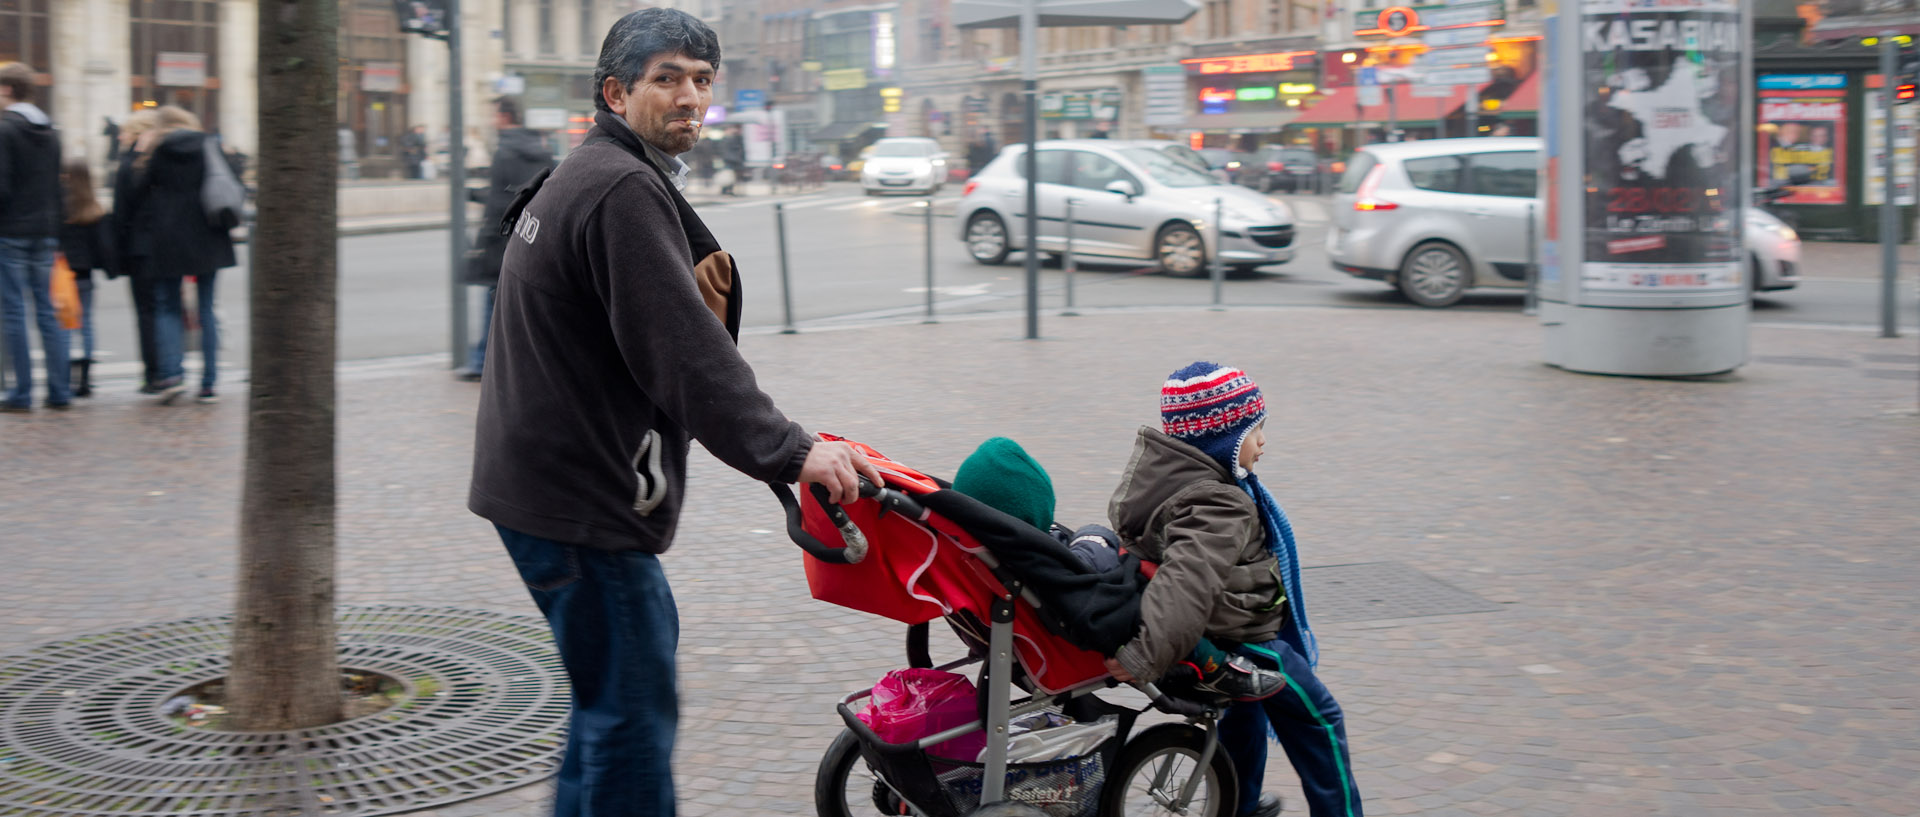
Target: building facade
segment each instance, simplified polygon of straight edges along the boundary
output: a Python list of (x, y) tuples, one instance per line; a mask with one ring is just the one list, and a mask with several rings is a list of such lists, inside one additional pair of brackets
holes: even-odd
[[(1404, 3), (1381, 0), (1206, 0), (1182, 25), (1042, 28), (1037, 44), (1041, 137), (1164, 138), (1245, 150), (1270, 142), (1306, 145), (1334, 158), (1372, 140), (1535, 130), (1542, 21), (1538, 0)], [(957, 155), (983, 135), (1001, 146), (1024, 137), (1018, 35), (1015, 29), (960, 29), (952, 24), (951, 0), (670, 0), (717, 28), (724, 58), (710, 123), (743, 125), (756, 166), (805, 152), (852, 160), (863, 146), (884, 135), (933, 137)], [(63, 126), (70, 151), (104, 158), (103, 122), (145, 105), (178, 104), (193, 110), (238, 149), (255, 152), (256, 0), (17, 0), (0, 5), (0, 57), (23, 60), (42, 71), (49, 109)], [(592, 119), (594, 62), (606, 30), (618, 16), (649, 4), (637, 0), (465, 0), (461, 22), (466, 135), (474, 164), (483, 164), (493, 125), (490, 99), (518, 97), (531, 127), (551, 134), (557, 154), (579, 143)], [(338, 120), (349, 132), (364, 177), (398, 174), (401, 134), (420, 124), (437, 147), (449, 132), (447, 44), (402, 32), (393, 0), (341, 0), (341, 60)], [(1484, 31), (1471, 47), (1439, 53), (1434, 31)], [(1432, 68), (1466, 69), (1455, 86), (1423, 86)]]
[[(39, 71), (43, 106), (61, 127), (66, 153), (103, 161), (108, 152), (104, 126), (140, 108), (174, 104), (194, 112), (232, 148), (257, 153), (257, 0), (16, 0), (0, 4), (0, 61), (22, 61)], [(592, 115), (591, 78), (602, 38), (618, 16), (652, 4), (636, 0), (464, 0), (461, 21), (465, 131), (471, 164), (484, 165), (494, 125), (491, 100), (505, 95), (520, 98), (533, 126), (552, 132), (557, 152), (580, 140)], [(338, 121), (349, 133), (362, 177), (397, 177), (402, 171), (400, 137), (415, 125), (424, 126), (434, 145), (443, 150), (449, 133), (449, 54), (446, 42), (402, 32), (399, 5), (391, 0), (340, 0)], [(716, 23), (724, 14), (720, 0), (681, 0), (669, 3)]]

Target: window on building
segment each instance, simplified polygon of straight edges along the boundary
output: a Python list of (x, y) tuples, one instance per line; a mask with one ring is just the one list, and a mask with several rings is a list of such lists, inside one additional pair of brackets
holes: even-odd
[(537, 0), (537, 46), (539, 55), (553, 55), (557, 53), (553, 15), (553, 0)]
[(1232, 0), (1211, 0), (1206, 5), (1207, 28), (1206, 35), (1209, 39), (1225, 38), (1234, 35), (1232, 16), (1233, 16)]
[(586, 55), (597, 55), (601, 41), (603, 32), (597, 31), (597, 0), (579, 0), (579, 53)]
[(501, 31), (503, 50), (510, 55), (515, 53), (516, 39), (514, 33), (517, 27), (514, 18), (514, 0), (500, 0), (502, 15)]
[[(49, 4), (52, 0), (7, 0), (0, 3), (0, 62), (18, 61), (27, 65), (44, 75), (50, 75), (51, 71)], [(42, 87), (35, 104), (56, 117), (52, 106), (53, 96), (51, 87)]]
[(388, 0), (341, 0), (340, 89), (337, 105), (338, 120), (352, 132), (363, 178), (397, 175), (403, 170), (399, 160), (401, 138), (412, 126), (408, 113), (407, 59), (408, 36), (399, 31), (394, 4)]
[[(209, 128), (218, 128), (219, 111), (219, 3), (215, 0), (132, 0), (130, 7), (130, 35), (132, 100), (135, 104), (153, 107), (172, 104), (193, 112)], [(383, 5), (388, 14), (387, 25), (398, 33), (391, 3)]]

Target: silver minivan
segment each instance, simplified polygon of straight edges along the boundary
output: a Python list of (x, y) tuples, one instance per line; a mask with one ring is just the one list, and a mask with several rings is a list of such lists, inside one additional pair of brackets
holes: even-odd
[[(1537, 136), (1432, 140), (1367, 146), (1354, 154), (1335, 192), (1326, 249), (1333, 266), (1351, 275), (1395, 284), (1413, 303), (1429, 307), (1451, 306), (1472, 287), (1519, 288), (1526, 285), (1530, 243), (1544, 240), (1536, 231), (1531, 237), (1527, 221), (1531, 211), (1536, 225), (1544, 222), (1536, 190), (1542, 142)], [(1755, 291), (1791, 288), (1797, 284), (1801, 249), (1794, 230), (1756, 207), (1745, 208), (1742, 239), (1748, 251), (1750, 284)]]

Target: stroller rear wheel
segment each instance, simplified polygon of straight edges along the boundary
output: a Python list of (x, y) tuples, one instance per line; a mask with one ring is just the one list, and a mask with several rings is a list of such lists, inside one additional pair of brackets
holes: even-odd
[[(1186, 724), (1170, 723), (1148, 728), (1127, 742), (1121, 750), (1103, 787), (1101, 814), (1105, 817), (1138, 817), (1179, 813), (1199, 817), (1230, 817), (1235, 813), (1237, 785), (1233, 764), (1222, 749), (1217, 746), (1205, 771), (1197, 768), (1209, 736), (1205, 730)], [(1197, 771), (1203, 774), (1185, 811), (1176, 811), (1173, 806)]]
[(852, 731), (843, 728), (824, 754), (817, 772), (815, 786), (816, 811), (819, 817), (870, 817), (874, 815), (897, 815), (902, 813), (898, 798), (887, 785), (873, 773), (861, 756), (858, 739)]

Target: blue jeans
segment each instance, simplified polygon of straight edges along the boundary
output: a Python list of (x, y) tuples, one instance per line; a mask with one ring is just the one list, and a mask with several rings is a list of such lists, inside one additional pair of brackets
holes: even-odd
[(1342, 712), (1337, 702), (1314, 674), (1307, 662), (1284, 641), (1278, 640), (1242, 646), (1238, 652), (1263, 667), (1280, 671), (1287, 678), (1287, 688), (1262, 701), (1233, 704), (1221, 721), (1219, 740), (1234, 762), (1240, 785), (1240, 808), (1243, 814), (1254, 807), (1260, 794), (1266, 766), (1269, 724), (1300, 779), (1311, 817), (1362, 817), (1361, 797), (1354, 782)]
[(572, 688), (573, 710), (561, 767), (556, 778), (555, 817), (612, 817), (619, 814), (670, 817), (676, 812), (670, 765), (678, 715), (674, 658), (679, 632), (677, 609), (657, 556), (637, 551), (605, 551), (542, 539), (495, 525), (536, 604), (548, 620)]
[(53, 308), (50, 289), (54, 253), (58, 242), (50, 238), (0, 238), (0, 331), (4, 331), (5, 345), (12, 364), (14, 382), (5, 399), (6, 403), (18, 407), (30, 406), (32, 396), (32, 373), (30, 341), (26, 321), (26, 313), (30, 299), (41, 339), (47, 383), (47, 404), (64, 405), (71, 401), (67, 334)]
[(494, 309), (497, 286), (488, 286), (486, 290), (483, 309), (479, 316), (478, 339), (471, 349), (469, 371), (477, 373), (484, 371), (485, 355), (491, 319)]
[[(184, 309), (182, 279), (162, 279), (153, 281), (156, 353), (158, 358), (156, 374), (160, 382), (184, 376)], [(203, 365), (201, 388), (210, 391), (216, 383), (219, 339), (218, 321), (214, 310), (216, 276), (210, 273), (197, 276), (197, 307), (201, 330)]]
[(184, 320), (181, 279), (154, 279), (150, 284), (153, 294), (156, 358), (156, 383), (164, 383), (183, 377)]
[(92, 360), (95, 344), (95, 330), (92, 317), (93, 309), (94, 282), (91, 273), (83, 276), (76, 275), (76, 287), (80, 296), (82, 325), (78, 332), (82, 348), (81, 360)]

